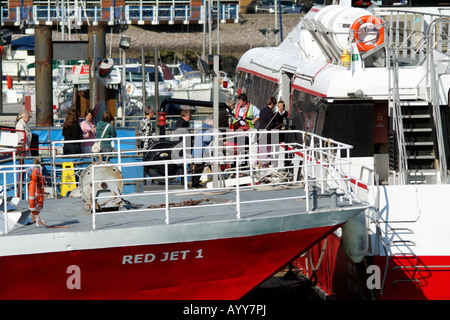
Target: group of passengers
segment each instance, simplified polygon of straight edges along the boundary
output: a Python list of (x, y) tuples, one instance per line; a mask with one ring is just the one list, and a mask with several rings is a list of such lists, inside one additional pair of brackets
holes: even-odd
[[(109, 110), (105, 111), (102, 116), (102, 120), (95, 124), (93, 120), (95, 112), (91, 109), (86, 111), (85, 116), (85, 120), (80, 123), (80, 118), (79, 111), (72, 107), (67, 114), (63, 126), (62, 133), (65, 141), (76, 141), (78, 142), (64, 143), (63, 150), (63, 154), (71, 154), (92, 153), (91, 149), (97, 139), (107, 139), (101, 141), (101, 152), (109, 152), (113, 151), (112, 140), (106, 140), (118, 136), (114, 127), (115, 118)], [(237, 103), (232, 99), (228, 99), (226, 103), (228, 108), (222, 110), (219, 114), (219, 128), (223, 131), (229, 128), (236, 130), (247, 130), (255, 128), (255, 125), (259, 125), (259, 130), (270, 130), (280, 128), (283, 124), (284, 120), (287, 116), (285, 109), (285, 105), (283, 101), (277, 102), (273, 96), (269, 97), (265, 106), (261, 110), (249, 102), (245, 93), (241, 93), (237, 98)], [(141, 140), (140, 147), (146, 151), (154, 140), (151, 136), (155, 130), (152, 126), (151, 121), (155, 114), (154, 106), (149, 105), (144, 108), (144, 117), (140, 123), (140, 132)], [(28, 111), (22, 111), (17, 118), (16, 130), (25, 131), (25, 140), (23, 134), (19, 144), (24, 146), (26, 151), (24, 155), (30, 155), (29, 151), (31, 143), (31, 132), (28, 126), (28, 122), (31, 116)], [(190, 110), (185, 109), (181, 112), (180, 117), (175, 124), (175, 128), (189, 128), (192, 115)], [(206, 119), (202, 125), (201, 131), (212, 131), (213, 123), (212, 119)], [(208, 137), (204, 136), (197, 146), (203, 146), (208, 143)], [(273, 108), (277, 104), (278, 108), (277, 112), (273, 113)], [(263, 152), (268, 151), (264, 148)]]
[[(257, 126), (259, 130), (264, 130), (284, 129), (288, 113), (285, 110), (285, 103), (281, 100), (277, 102), (276, 98), (273, 96), (269, 96), (264, 107), (260, 109), (250, 103), (245, 93), (241, 93), (237, 98), (237, 105), (231, 98), (226, 102), (230, 109), (222, 110), (219, 124), (223, 128), (230, 127), (228, 128), (235, 130), (241, 130), (245, 131), (256, 127)], [(258, 145), (259, 163), (261, 167), (269, 167), (270, 163), (269, 153), (271, 152), (271, 136), (267, 133), (262, 133), (258, 135)], [(277, 105), (278, 110), (274, 113), (273, 109)], [(283, 136), (280, 133), (280, 138)]]
[[(232, 99), (228, 99), (226, 103), (229, 108), (221, 111), (219, 115), (219, 127), (223, 129), (225, 128), (246, 130), (258, 127), (259, 130), (263, 130), (280, 129), (284, 123), (284, 119), (288, 116), (285, 110), (285, 103), (281, 100), (277, 103), (276, 98), (270, 95), (265, 106), (261, 110), (249, 102), (246, 93), (241, 93), (237, 98), (237, 105)], [(275, 105), (279, 106), (277, 112), (273, 113), (273, 109)]]
[[(87, 110), (85, 114), (85, 120), (80, 123), (80, 118), (79, 111), (72, 107), (67, 114), (63, 126), (62, 133), (65, 141), (78, 141), (63, 144), (63, 154), (71, 154), (92, 153), (91, 149), (94, 144), (96, 139), (107, 138), (115, 138), (117, 135), (114, 126), (115, 118), (109, 110), (105, 111), (102, 116), (102, 120), (96, 124), (93, 122), (94, 110)], [(19, 138), (18, 145), (24, 147), (24, 156), (30, 156), (32, 134), (28, 124), (32, 114), (28, 111), (24, 110), (17, 116), (15, 129), (19, 131)], [(111, 144), (111, 140), (101, 141), (101, 152), (111, 152), (113, 148)], [(81, 142), (78, 140), (87, 140)]]
[[(264, 130), (283, 129), (287, 118), (287, 113), (285, 110), (285, 103), (281, 100), (277, 102), (276, 98), (272, 96), (269, 97), (264, 108), (260, 109), (249, 102), (245, 93), (243, 93), (237, 96), (237, 103), (232, 99), (228, 99), (226, 103), (228, 107), (220, 111), (219, 116), (219, 130), (224, 131), (230, 129), (243, 131), (258, 127), (259, 130)], [(200, 130), (196, 130), (195, 133), (203, 132), (203, 135), (196, 135), (194, 141), (192, 155), (194, 159), (191, 170), (194, 175), (191, 180), (191, 187), (196, 188), (200, 186), (200, 174), (207, 166), (203, 160), (204, 152), (211, 151), (206, 147), (212, 142), (212, 135), (208, 134), (213, 132), (213, 120), (209, 118), (202, 123)], [(270, 163), (269, 153), (272, 151), (270, 145), (271, 141), (269, 135), (265, 133), (261, 133), (258, 138), (258, 142), (259, 164), (263, 167), (269, 167)], [(179, 134), (184, 133), (189, 126), (189, 121), (191, 118), (191, 114), (189, 110), (183, 110), (175, 125), (176, 129), (174, 133)], [(274, 114), (273, 110), (276, 104), (278, 109)]]
[[(107, 109), (102, 115), (102, 119), (95, 124), (93, 123), (94, 111), (92, 110), (87, 110), (85, 114), (85, 120), (80, 123), (79, 114), (78, 110), (72, 107), (68, 112), (66, 116), (62, 131), (65, 141), (86, 140), (82, 142), (64, 143), (63, 150), (63, 154), (71, 154), (92, 153), (92, 147), (96, 141), (96, 139), (102, 139), (115, 138), (117, 135), (114, 125), (115, 119), (111, 112)], [(102, 140), (100, 144), (101, 146), (101, 152), (111, 152), (113, 149), (111, 140)]]

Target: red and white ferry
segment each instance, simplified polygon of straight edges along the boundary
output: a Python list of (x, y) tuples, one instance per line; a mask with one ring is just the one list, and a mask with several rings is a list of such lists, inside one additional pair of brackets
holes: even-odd
[[(374, 209), (352, 220), (296, 261), (297, 266), (329, 296), (338, 298), (415, 299), (450, 299), (450, 292), (446, 286), (450, 281), (450, 207), (448, 178), (450, 125), (449, 99), (450, 87), (449, 25), (450, 7), (448, 2), (404, 0), (400, 1), (359, 1), (341, 0), (332, 5), (313, 7), (278, 47), (251, 49), (242, 57), (237, 68), (236, 89), (247, 93), (251, 102), (263, 106), (266, 95), (275, 95), (286, 102), (292, 128), (314, 132), (352, 145), (352, 167), (349, 174), (355, 178), (354, 191), (367, 190), (368, 199)], [(260, 95), (261, 90), (268, 94)]]
[[(238, 299), (296, 257), (369, 206), (354, 196), (343, 170), (349, 166), (348, 157), (351, 146), (300, 131), (291, 131), (305, 143), (294, 142), (286, 145), (309, 160), (295, 162), (281, 175), (276, 166), (275, 158), (284, 163), (291, 151), (280, 150), (277, 144), (271, 151), (274, 168), (259, 168), (254, 166), (261, 154), (255, 153), (256, 132), (193, 134), (198, 138), (211, 139), (222, 143), (230, 140), (232, 149), (220, 149), (220, 156), (205, 155), (203, 160), (210, 168), (227, 167), (226, 171), (212, 171), (211, 189), (189, 189), (187, 183), (196, 173), (189, 170), (196, 159), (188, 156), (192, 152), (190, 135), (175, 135), (156, 137), (158, 141), (151, 147), (152, 160), (144, 161), (135, 150), (126, 150), (125, 145), (136, 144), (136, 138), (115, 138), (116, 151), (107, 162), (95, 162), (84, 169), (76, 165), (99, 155), (60, 155), (53, 153), (50, 162), (18, 165), (16, 158), (0, 165), (0, 175), (2, 190), (0, 252), (0, 299)], [(50, 172), (44, 178), (53, 184), (46, 187), (48, 194), (59, 189), (59, 180), (67, 188), (73, 175), (78, 175), (78, 181), (73, 181), (69, 197), (44, 198), (43, 208), (37, 210), (37, 199), (29, 199), (29, 194), (39, 197), (40, 176), (37, 168)], [(137, 182), (158, 182), (162, 187), (127, 193), (124, 185)], [(176, 148), (169, 139), (182, 139)], [(15, 153), (15, 149), (0, 149), (1, 153)], [(250, 144), (234, 145), (237, 140), (250, 142)], [(52, 142), (53, 152), (58, 143), (71, 142)], [(31, 179), (34, 183), (18, 184)], [(36, 223), (29, 224), (32, 215)], [(35, 210), (30, 214), (30, 204)]]

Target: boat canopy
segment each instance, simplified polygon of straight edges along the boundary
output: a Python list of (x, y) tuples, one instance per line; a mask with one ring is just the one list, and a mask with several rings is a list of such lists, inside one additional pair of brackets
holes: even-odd
[(23, 37), (22, 37), (12, 41), (11, 44), (11, 50), (34, 50), (34, 36), (25, 36)]
[[(134, 67), (126, 67), (126, 81), (131, 82), (137, 82), (142, 81), (142, 71), (141, 66), (138, 66)], [(154, 67), (145, 67), (145, 73), (147, 74), (146, 79), (146, 81), (154, 82), (155, 80), (155, 72)], [(164, 81), (165, 78), (161, 72), (158, 73), (159, 81)]]

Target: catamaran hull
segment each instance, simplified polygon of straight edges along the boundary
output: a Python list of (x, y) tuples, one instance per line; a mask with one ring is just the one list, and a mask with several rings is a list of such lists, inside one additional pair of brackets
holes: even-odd
[[(417, 256), (409, 255), (389, 257), (383, 256), (377, 256), (369, 257), (360, 264), (353, 263), (343, 249), (342, 239), (333, 233), (332, 235), (328, 236), (322, 260), (315, 276), (317, 282), (316, 287), (323, 297), (342, 300), (357, 299), (402, 300), (450, 300), (450, 293), (446, 284), (450, 283), (450, 256)], [(306, 255), (296, 260), (294, 265), (302, 270), (302, 274), (308, 277), (312, 277), (311, 262), (316, 266), (320, 258), (324, 245), (323, 241), (313, 247), (309, 252), (310, 258)]]
[[(328, 236), (326, 244), (320, 242), (309, 251), (313, 265), (317, 267), (317, 262), (322, 254), (321, 263), (316, 274), (317, 278), (317, 286), (330, 296), (337, 299), (345, 299), (416, 300), (450, 300), (450, 292), (447, 287), (450, 282), (450, 252), (447, 245), (450, 239), (447, 228), (450, 222), (448, 214), (450, 185), (446, 184), (424, 185), (389, 185), (378, 188), (369, 185), (370, 195), (380, 192), (378, 225), (369, 219), (369, 233), (370, 249), (361, 263), (354, 263), (345, 252), (343, 239), (335, 234)], [(311, 277), (311, 262), (302, 257), (296, 260), (297, 265), (306, 276)]]
[(0, 299), (238, 299), (274, 273), (281, 267), (338, 227), (336, 225), (310, 229), (241, 237), (201, 241), (91, 249), (16, 255), (0, 257), (0, 282), (2, 287)]
[[(378, 295), (378, 299), (383, 300), (450, 300), (450, 293), (446, 284), (450, 284), (450, 256), (406, 256), (389, 257), (385, 282), (382, 293)], [(382, 267), (380, 272), (384, 275), (387, 258), (384, 256), (377, 256), (372, 258), (374, 264)]]

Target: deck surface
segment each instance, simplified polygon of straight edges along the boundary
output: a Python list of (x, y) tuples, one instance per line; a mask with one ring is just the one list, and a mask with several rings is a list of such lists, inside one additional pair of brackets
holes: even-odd
[[(217, 191), (205, 189), (199, 189), (186, 191), (174, 189), (170, 194), (168, 202), (176, 205), (169, 208), (169, 224), (191, 224), (193, 223), (236, 220), (236, 192), (227, 190)], [(306, 214), (306, 201), (303, 197), (305, 193), (299, 184), (279, 186), (264, 185), (240, 190), (241, 212), (241, 219), (277, 217), (293, 214)], [(120, 228), (133, 228), (143, 226), (165, 225), (165, 196), (161, 194), (154, 194), (159, 190), (148, 190), (141, 193), (126, 194), (121, 197), (130, 203), (120, 205), (119, 211), (97, 212), (95, 217), (97, 230)], [(84, 204), (82, 198), (46, 199), (40, 216), (48, 227), (31, 224), (9, 231), (8, 236), (54, 232), (75, 232), (92, 230), (92, 213)], [(330, 209), (330, 197), (319, 197), (319, 209)], [(16, 210), (28, 214), (28, 202), (20, 201)], [(183, 206), (183, 201), (188, 203), (192, 200), (201, 202), (194, 205)], [(277, 199), (295, 197), (294, 199), (277, 200)], [(153, 205), (157, 208), (148, 208)]]

